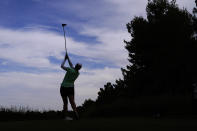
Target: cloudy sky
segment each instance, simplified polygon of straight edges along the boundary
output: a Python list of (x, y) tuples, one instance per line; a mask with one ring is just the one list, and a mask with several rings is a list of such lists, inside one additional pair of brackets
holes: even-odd
[[(122, 77), (120, 69), (122, 66), (123, 68), (128, 64), (127, 57), (127, 52), (124, 48), (123, 40), (128, 40), (130, 39), (125, 26), (134, 16), (142, 16), (146, 17), (145, 8), (148, 0), (19, 0), (1, 0), (0, 3), (0, 85), (0, 105), (8, 107), (12, 105), (17, 106), (28, 106), (35, 109), (47, 109), (60, 110), (62, 107), (62, 101), (59, 92), (60, 85), (64, 76), (65, 72), (59, 67), (65, 55), (63, 33), (61, 25), (63, 23), (69, 24), (66, 28), (68, 52), (73, 63), (79, 62), (83, 64), (83, 68), (76, 82), (76, 101), (77, 105), (81, 105), (85, 99), (91, 98), (91, 99), (95, 100), (100, 87), (101, 89), (107, 81), (114, 83), (115, 80)], [(184, 7), (191, 11), (194, 6), (194, 0), (177, 0), (177, 2), (181, 8)]]

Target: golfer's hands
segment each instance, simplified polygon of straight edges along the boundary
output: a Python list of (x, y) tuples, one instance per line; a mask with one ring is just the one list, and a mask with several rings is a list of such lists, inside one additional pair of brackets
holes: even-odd
[(68, 59), (68, 55), (66, 51), (65, 58), (64, 57), (65, 60)]

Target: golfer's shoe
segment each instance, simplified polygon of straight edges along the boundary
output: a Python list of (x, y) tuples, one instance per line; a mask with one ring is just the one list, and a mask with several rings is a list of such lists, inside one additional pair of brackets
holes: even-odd
[(73, 120), (73, 118), (67, 116), (67, 117), (64, 118), (64, 120)]

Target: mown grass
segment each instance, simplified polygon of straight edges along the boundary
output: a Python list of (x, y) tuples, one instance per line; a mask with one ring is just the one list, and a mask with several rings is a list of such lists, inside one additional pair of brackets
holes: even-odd
[(54, 120), (40, 120), (26, 121), (4, 122), (0, 122), (0, 130), (5, 131), (9, 130), (30, 131), (44, 131), (42, 130), (51, 131), (59, 130), (72, 131), (121, 131), (125, 130), (134, 131), (148, 131), (146, 130), (155, 131), (196, 131), (197, 129), (197, 119), (185, 118), (181, 118), (177, 119), (173, 118), (162, 118), (158, 119), (147, 117), (122, 117), (120, 118), (103, 118), (85, 119), (81, 119), (77, 121)]

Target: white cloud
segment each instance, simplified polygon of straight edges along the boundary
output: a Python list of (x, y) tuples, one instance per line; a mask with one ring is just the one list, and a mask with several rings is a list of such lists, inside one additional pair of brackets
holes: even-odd
[(177, 0), (177, 3), (181, 9), (182, 8), (184, 7), (185, 8), (190, 12), (192, 12), (192, 11), (195, 6), (195, 0)]
[[(8, 29), (0, 28), (0, 45), (7, 44), (8, 46), (4, 48), (0, 48), (0, 53), (1, 51), (0, 58), (1, 58), (13, 61), (24, 65), (25, 66), (37, 67), (38, 68), (43, 67), (41, 68), (57, 69), (57, 67), (49, 62), (48, 57), (50, 56), (54, 56), (62, 60), (61, 52), (65, 51), (64, 50), (64, 41), (63, 36), (52, 32), (47, 31), (33, 30), (34, 31), (28, 30), (12, 30)], [(91, 32), (94, 30), (88, 30), (89, 33), (94, 33), (94, 34), (100, 42), (100, 44), (90, 44), (76, 41), (69, 37), (67, 39), (67, 47), (69, 52), (73, 54), (86, 57), (92, 59), (97, 59), (103, 62), (110, 62), (115, 65), (119, 66), (124, 64), (126, 60), (126, 50), (123, 49), (123, 40), (124, 32), (118, 32), (115, 34), (113, 34), (107, 30), (96, 30), (95, 32)], [(114, 56), (117, 55), (117, 57)]]
[(12, 30), (8, 29), (0, 28), (0, 44), (4, 44), (8, 45), (4, 48), (0, 48), (0, 58), (1, 58), (13, 61), (21, 64), (25, 66), (38, 67), (54, 67), (54, 66), (50, 64), (49, 60), (47, 58), (48, 56), (53, 55), (59, 57), (61, 56), (60, 53), (62, 51), (60, 43), (63, 43), (63, 39), (61, 42), (61, 37), (51, 32), (37, 31), (30, 31)]
[(128, 54), (125, 48), (124, 47), (125, 45), (123, 41), (125, 40), (129, 40), (129, 34), (125, 31), (117, 30), (113, 30), (102, 28), (90, 28), (86, 27), (82, 32), (80, 32), (81, 34), (91, 36), (96, 36), (98, 41), (101, 43), (99, 44), (98, 44), (92, 47), (92, 49), (90, 46), (90, 50), (94, 53), (97, 58), (102, 59), (104, 58), (108, 60), (107, 61), (112, 63), (113, 64), (115, 63), (116, 67), (117, 65), (120, 67), (124, 66), (128, 64), (127, 58)]

